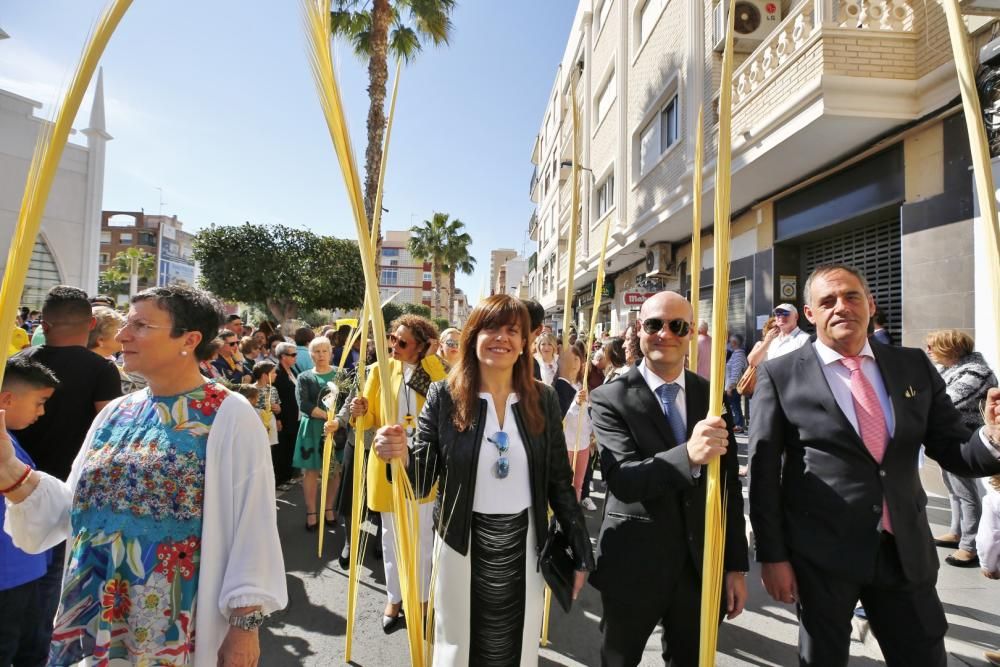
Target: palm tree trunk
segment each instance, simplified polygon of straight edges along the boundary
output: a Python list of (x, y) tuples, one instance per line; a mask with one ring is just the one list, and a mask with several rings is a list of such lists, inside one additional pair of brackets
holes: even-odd
[(449, 274), (449, 286), (447, 310), (445, 316), (450, 322), (454, 313), (452, 313), (454, 303), (455, 285), (455, 276), (456, 270), (452, 270)]
[(434, 291), (432, 313), (432, 317), (440, 317), (440, 303), (442, 276), (437, 263), (435, 263), (433, 268), (434, 274)]
[(392, 13), (389, 0), (373, 0), (371, 19), (371, 55), (369, 61), (369, 94), (370, 104), (367, 122), (368, 139), (366, 153), (365, 198), (365, 209), (370, 229), (377, 189), (386, 121), (384, 107), (388, 77), (387, 68), (387, 49), (389, 25)]

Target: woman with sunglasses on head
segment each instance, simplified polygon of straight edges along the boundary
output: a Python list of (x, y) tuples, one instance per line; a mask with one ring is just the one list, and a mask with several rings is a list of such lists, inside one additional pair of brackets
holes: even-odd
[(31, 469), (15, 459), (0, 416), (0, 485), (8, 507), (4, 528), (21, 549), (35, 554), (66, 540), (66, 568), (48, 665), (104, 664), (215, 665), (257, 665), (260, 652), (257, 632), (266, 615), (286, 606), (287, 594), (267, 439), (257, 414), (245, 399), (201, 375), (198, 360), (221, 326), (222, 308), (209, 294), (192, 288), (171, 286), (151, 288), (134, 295), (126, 322), (115, 337), (122, 347), (126, 370), (145, 377), (149, 387), (110, 402), (95, 419), (66, 481)]
[[(397, 415), (382, 415), (380, 403), (381, 381), (378, 366), (373, 366), (366, 379), (363, 396), (352, 400), (351, 413), (354, 427), (366, 430), (394, 423), (404, 425), (404, 438), (413, 436), (430, 384), (444, 378), (446, 373), (440, 358), (434, 353), (438, 335), (435, 325), (428, 319), (412, 314), (404, 314), (390, 325), (388, 339), (391, 355), (389, 384), (396, 397)], [(382, 629), (388, 634), (400, 623), (402, 599), (399, 577), (399, 556), (395, 553), (392, 507), (392, 490), (388, 480), (385, 462), (369, 454), (366, 479), (368, 509), (381, 514), (382, 526), (382, 549), (388, 599), (383, 614)], [(418, 540), (422, 601), (428, 600), (433, 541), (433, 501), (436, 496), (436, 488), (428, 488), (422, 493), (419, 518), (420, 530)]]
[(589, 537), (573, 487), (559, 404), (554, 389), (533, 379), (533, 366), (528, 344), (530, 322), (527, 309), (517, 298), (497, 294), (481, 302), (473, 311), (463, 331), (461, 357), (445, 381), (432, 385), (411, 450), (401, 425), (385, 426), (378, 431), (373, 449), (382, 460), (402, 459), (419, 495), (441, 481), (434, 521), (440, 542), (434, 597), (434, 665), (537, 665), (544, 583), (536, 565), (546, 535), (549, 505), (573, 548), (576, 569), (573, 596), (580, 590), (593, 563)]

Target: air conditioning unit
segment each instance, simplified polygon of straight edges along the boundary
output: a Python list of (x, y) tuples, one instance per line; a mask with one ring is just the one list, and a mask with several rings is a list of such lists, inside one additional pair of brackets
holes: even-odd
[(959, 4), (962, 14), (967, 15), (971, 15), (995, 17), (1000, 16), (1000, 2), (997, 0), (959, 0)]
[[(752, 52), (782, 20), (781, 5), (775, 0), (736, 0), (734, 8), (734, 51), (739, 52)], [(713, 49), (718, 52), (724, 51), (727, 23), (727, 14), (729, 3), (725, 0), (720, 0), (713, 8)]]
[(645, 264), (646, 270), (645, 277), (650, 278), (671, 279), (677, 277), (677, 267), (673, 260), (672, 246), (668, 243), (659, 243), (647, 248)]

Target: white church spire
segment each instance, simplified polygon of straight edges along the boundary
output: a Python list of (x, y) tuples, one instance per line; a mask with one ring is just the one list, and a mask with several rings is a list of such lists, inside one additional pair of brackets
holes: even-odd
[(86, 192), (85, 199), (84, 246), (86, 250), (82, 267), (82, 287), (90, 294), (96, 294), (98, 287), (100, 236), (103, 202), (106, 143), (113, 138), (106, 130), (104, 103), (103, 69), (99, 69), (88, 128), (81, 132), (87, 137), (88, 159)]

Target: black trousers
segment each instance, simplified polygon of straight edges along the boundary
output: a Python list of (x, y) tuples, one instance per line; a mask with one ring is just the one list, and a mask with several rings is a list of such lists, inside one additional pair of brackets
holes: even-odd
[[(42, 600), (38, 579), (0, 592), (0, 667), (40, 667), (46, 663), (50, 644), (51, 632), (51, 617), (46, 622), (45, 615), (52, 604)], [(45, 626), (49, 628), (48, 633), (43, 632)]]
[(860, 583), (844, 580), (802, 559), (792, 558), (799, 594), (797, 609), (799, 620), (799, 665), (814, 667), (842, 667), (848, 664), (853, 611), (858, 601), (862, 603), (872, 631), (879, 644), (888, 667), (946, 667), (944, 640), (947, 624), (942, 606), (935, 589), (936, 575), (929, 581), (910, 582), (904, 576), (895, 541), (890, 533), (882, 533), (873, 581)]
[(672, 590), (665, 595), (643, 595), (641, 591), (629, 591), (625, 596), (602, 593), (603, 615), (601, 623), (603, 635), (601, 658), (603, 667), (633, 667), (641, 661), (646, 643), (658, 623), (663, 623), (662, 652), (664, 664), (676, 667), (697, 667), (700, 632), (700, 578), (689, 557), (683, 568), (676, 578)]

